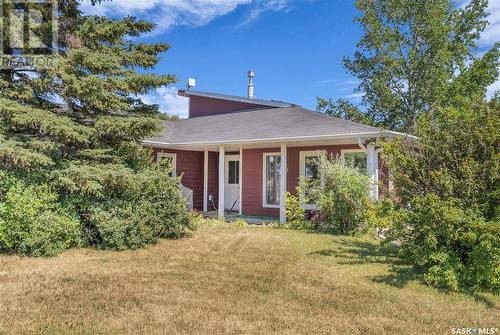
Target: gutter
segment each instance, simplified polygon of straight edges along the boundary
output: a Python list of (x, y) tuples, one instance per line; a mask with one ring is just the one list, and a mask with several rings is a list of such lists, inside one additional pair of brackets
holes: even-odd
[(313, 141), (316, 140), (341, 139), (360, 139), (361, 137), (378, 138), (382, 136), (384, 132), (365, 132), (363, 133), (351, 133), (331, 135), (300, 136), (292, 137), (272, 138), (262, 139), (234, 140), (209, 141), (205, 142), (180, 142), (180, 143), (149, 140), (143, 140), (142, 143), (147, 146), (164, 146), (166, 147), (170, 145), (181, 146), (204, 145), (239, 145), (253, 143), (261, 143), (284, 142), (293, 142), (303, 140)]

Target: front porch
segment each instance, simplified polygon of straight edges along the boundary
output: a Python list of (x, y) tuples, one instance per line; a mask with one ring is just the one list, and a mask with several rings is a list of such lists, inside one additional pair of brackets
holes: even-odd
[[(279, 143), (274, 142), (216, 145), (201, 144), (186, 146), (173, 146), (154, 150), (158, 159), (168, 157), (175, 167), (174, 173), (181, 178), (181, 183), (191, 191), (192, 198), (190, 202), (193, 208), (207, 216), (232, 221), (241, 218), (250, 223), (255, 224), (275, 222), (286, 223), (286, 213), (285, 192), (294, 193), (301, 179), (312, 180), (320, 177), (314, 162), (316, 158), (324, 154), (343, 159), (350, 157), (366, 171), (372, 181), (371, 195), (373, 199), (377, 198), (379, 192), (378, 188), (379, 174), (385, 184), (387, 174), (385, 169), (379, 169), (377, 143), (368, 138), (350, 138), (344, 139)], [(311, 204), (304, 204), (304, 209), (313, 209)]]

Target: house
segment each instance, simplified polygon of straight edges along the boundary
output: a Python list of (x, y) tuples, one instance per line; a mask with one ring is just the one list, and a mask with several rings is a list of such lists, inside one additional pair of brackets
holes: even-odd
[[(232, 211), (248, 216), (279, 217), (280, 222), (286, 222), (284, 195), (286, 191), (294, 192), (301, 177), (307, 180), (318, 178), (315, 159), (324, 153), (336, 155), (348, 160), (355, 166), (366, 171), (372, 182), (370, 193), (373, 199), (377, 199), (389, 186), (388, 171), (379, 158), (379, 139), (404, 135), (399, 133), (387, 131), (374, 127), (331, 117), (323, 113), (308, 110), (291, 103), (269, 100), (261, 100), (253, 97), (253, 73), (250, 71), (248, 97), (243, 97), (181, 89), (178, 94), (189, 98), (189, 118), (176, 121), (166, 121), (164, 131), (161, 136), (144, 140), (144, 145), (152, 147), (155, 156), (159, 159), (169, 158), (174, 165), (176, 174), (182, 176), (181, 183), (192, 191), (192, 207), (203, 212), (217, 211), (218, 217), (224, 217), (226, 211)], [(305, 209), (316, 209), (315, 204), (304, 203)]]

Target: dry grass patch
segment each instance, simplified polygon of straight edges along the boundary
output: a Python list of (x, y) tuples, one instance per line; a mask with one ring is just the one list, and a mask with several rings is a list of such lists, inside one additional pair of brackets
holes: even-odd
[(500, 298), (486, 294), (475, 298), (457, 294), (449, 295), (421, 285), (411, 279), (411, 273), (395, 272), (394, 267), (404, 271), (390, 250), (381, 250), (375, 241), (301, 232), (254, 227), (244, 228), (216, 228), (203, 228), (188, 239), (166, 240), (147, 249), (117, 253), (83, 249), (69, 251), (55, 258), (37, 259), (0, 256), (0, 334), (139, 334), (190, 333), (229, 334), (312, 334), (337, 334), (426, 333), (449, 334), (452, 327), (480, 326), (489, 327), (499, 326)]

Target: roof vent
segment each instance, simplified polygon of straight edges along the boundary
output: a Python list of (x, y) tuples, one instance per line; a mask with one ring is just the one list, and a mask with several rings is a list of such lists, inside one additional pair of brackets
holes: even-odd
[(248, 97), (249, 99), (253, 99), (254, 97), (254, 88), (253, 79), (255, 76), (255, 72), (251, 70), (249, 71), (248, 72), (248, 77), (249, 81), (248, 86)]

